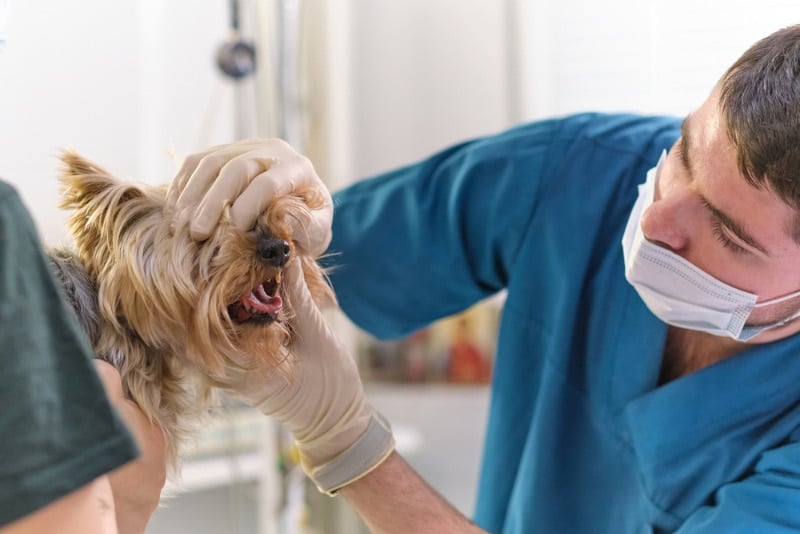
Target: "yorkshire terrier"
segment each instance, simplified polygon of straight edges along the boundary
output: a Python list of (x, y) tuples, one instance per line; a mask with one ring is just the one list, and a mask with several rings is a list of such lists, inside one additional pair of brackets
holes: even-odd
[(188, 226), (172, 228), (173, 214), (166, 205), (167, 185), (155, 186), (121, 181), (96, 164), (69, 150), (61, 155), (63, 167), (60, 178), (63, 189), (62, 207), (70, 210), (68, 225), (75, 249), (55, 249), (49, 252), (57, 273), (97, 356), (119, 369), (126, 393), (164, 430), (169, 446), (169, 466), (174, 475), (181, 449), (211, 405), (213, 389), (227, 387), (231, 369), (242, 371), (267, 365), (280, 374), (293, 333), (288, 322), (292, 315), (292, 305), (281, 285), (282, 272), (290, 262), (300, 262), (312, 296), (319, 305), (334, 299), (324, 271), (316, 261), (292, 241), (292, 227), (304, 227), (313, 210), (322, 206), (325, 200), (320, 191), (310, 188), (275, 198), (251, 230), (242, 231), (230, 222), (227, 212), (210, 238), (199, 243), (190, 237)]

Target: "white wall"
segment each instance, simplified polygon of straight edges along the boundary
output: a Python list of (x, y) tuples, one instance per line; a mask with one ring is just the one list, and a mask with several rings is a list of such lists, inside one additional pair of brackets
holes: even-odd
[(353, 134), (356, 144), (354, 172), (359, 175), (374, 173), (427, 155), (431, 150), (477, 135), (491, 133), (510, 124), (508, 45), (506, 38), (508, 2), (495, 0), (429, 0), (379, 1), (359, 1), (353, 13), (351, 51), (353, 115)]
[(327, 18), (326, 37), (306, 44), (314, 47), (317, 75), (323, 72), (322, 79), (309, 94), (306, 105), (313, 118), (308, 126), (312, 156), (333, 189), (370, 174), (421, 158), (441, 147), (472, 137), (501, 130), (512, 122), (512, 104), (509, 99), (510, 40), (507, 36), (510, 0), (340, 0), (306, 0), (306, 4), (314, 6), (314, 16)]
[(752, 43), (781, 27), (800, 22), (796, 0), (603, 0), (516, 0), (519, 11), (521, 52), (519, 68), (521, 73), (523, 101), (521, 118), (526, 119), (586, 110), (623, 111), (686, 114), (698, 106), (727, 67)]
[(231, 113), (231, 85), (217, 75), (213, 61), (214, 50), (227, 36), (227, 2), (184, 0), (83, 0), (75, 2), (60, 0), (12, 0), (8, 47), (0, 53), (0, 176), (17, 186), (34, 215), (45, 241), (62, 243), (64, 214), (58, 210), (57, 162), (55, 156), (62, 147), (71, 147), (123, 177), (162, 183), (172, 178), (176, 162), (167, 155), (170, 149), (182, 156), (214, 143), (229, 140), (233, 137)]

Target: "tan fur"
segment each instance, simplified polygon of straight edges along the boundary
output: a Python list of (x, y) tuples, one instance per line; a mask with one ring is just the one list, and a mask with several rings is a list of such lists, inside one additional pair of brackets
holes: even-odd
[(193, 424), (208, 410), (213, 386), (225, 386), (225, 369), (267, 364), (276, 367), (285, 356), (291, 333), (286, 324), (292, 313), (291, 304), (279, 288), (284, 304), (276, 321), (268, 324), (239, 323), (229, 316), (228, 307), (266, 280), (273, 279), (281, 269), (268, 264), (256, 254), (258, 237), (267, 234), (286, 240), (291, 248), (289, 261), (301, 261), (309, 288), (318, 303), (334, 298), (320, 266), (291, 242), (289, 218), (308, 222), (310, 208), (319, 207), (323, 197), (314, 189), (275, 199), (252, 231), (243, 232), (231, 224), (227, 213), (209, 240), (200, 243), (190, 238), (188, 227), (170, 228), (173, 217), (166, 206), (166, 186), (138, 185), (113, 178), (106, 170), (70, 151), (62, 154), (63, 207), (71, 211), (68, 224), (78, 256), (97, 289), (100, 329), (93, 346), (98, 356), (117, 365), (128, 393), (147, 415), (165, 429), (170, 445), (170, 464), (174, 469), (183, 443), (192, 431)]

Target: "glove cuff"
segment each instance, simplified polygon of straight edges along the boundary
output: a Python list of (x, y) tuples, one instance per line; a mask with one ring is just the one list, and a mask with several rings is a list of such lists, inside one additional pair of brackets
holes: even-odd
[(396, 448), (391, 428), (388, 422), (381, 414), (373, 411), (366, 429), (353, 445), (328, 462), (324, 464), (307, 471), (308, 475), (317, 486), (320, 491), (330, 496), (334, 496), (339, 489), (363, 477), (379, 466), (391, 453)]

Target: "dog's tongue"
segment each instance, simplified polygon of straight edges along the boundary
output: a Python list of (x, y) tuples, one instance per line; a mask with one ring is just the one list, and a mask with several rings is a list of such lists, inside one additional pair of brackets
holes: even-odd
[(280, 296), (276, 296), (272, 297), (268, 295), (262, 286), (257, 286), (250, 294), (243, 297), (242, 301), (247, 303), (251, 308), (257, 312), (265, 314), (273, 314), (279, 311), (282, 307), (282, 300)]

